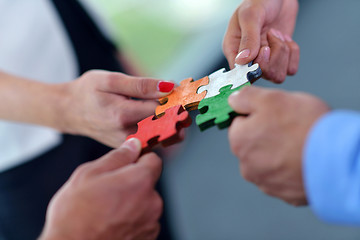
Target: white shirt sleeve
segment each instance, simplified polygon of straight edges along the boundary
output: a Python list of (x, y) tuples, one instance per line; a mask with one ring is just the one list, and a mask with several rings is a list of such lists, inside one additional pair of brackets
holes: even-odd
[[(21, 1), (5, 0), (0, 0), (0, 70), (20, 76), (51, 83), (59, 83), (75, 79), (78, 74), (76, 59), (66, 32), (51, 2), (46, 0)], [(15, 166), (38, 156), (57, 145), (61, 142), (61, 135), (55, 130), (39, 126), (25, 124), (0, 121), (0, 172)]]

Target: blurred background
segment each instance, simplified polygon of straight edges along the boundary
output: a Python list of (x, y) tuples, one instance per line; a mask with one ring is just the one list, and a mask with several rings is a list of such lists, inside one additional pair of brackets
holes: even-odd
[[(295, 208), (263, 194), (256, 188), (243, 180), (239, 174), (237, 159), (231, 155), (227, 138), (227, 130), (210, 129), (202, 133), (193, 125), (188, 132), (186, 141), (178, 147), (177, 153), (165, 161), (164, 177), (165, 181), (167, 205), (170, 211), (171, 225), (178, 240), (226, 240), (230, 239), (275, 240), (322, 239), (326, 240), (345, 239), (353, 240), (360, 239), (360, 229), (356, 228), (328, 225), (318, 220), (308, 207)], [(125, 54), (139, 64), (146, 75), (180, 82), (184, 78), (191, 77), (198, 79), (227, 64), (221, 52), (222, 39), (229, 19), (241, 0), (226, 0), (91, 0), (112, 25), (110, 31)], [(360, 65), (358, 40), (360, 36), (360, 16), (358, 12), (360, 1), (356, 0), (341, 1), (329, 0), (301, 0), (297, 27), (294, 37), (301, 47), (301, 56), (300, 69), (296, 77), (289, 77), (286, 83), (278, 86), (261, 79), (255, 85), (280, 88), (293, 91), (304, 91), (314, 94), (328, 102), (332, 107), (360, 110)]]

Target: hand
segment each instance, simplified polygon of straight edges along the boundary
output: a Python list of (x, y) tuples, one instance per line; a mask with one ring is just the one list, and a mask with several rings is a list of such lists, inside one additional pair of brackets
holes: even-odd
[(75, 171), (68, 181), (56, 194), (51, 201), (48, 208), (45, 226), (40, 240), (64, 239), (87, 239), (91, 240), (104, 239), (138, 239), (147, 240), (156, 238), (160, 229), (158, 221), (162, 212), (162, 200), (153, 187), (160, 176), (162, 167), (161, 161), (155, 154), (151, 153), (143, 156), (137, 161), (140, 153), (140, 142), (136, 139), (129, 139), (120, 148), (112, 151), (98, 160), (84, 164)]
[(299, 47), (291, 38), (294, 30), (298, 8), (298, 0), (244, 0), (237, 10), (236, 10), (231, 19), (223, 43), (223, 50), (231, 68), (233, 68), (235, 63), (240, 64), (246, 64), (253, 61), (259, 64), (263, 72), (263, 78), (270, 80), (276, 83), (280, 83), (284, 81), (287, 75), (293, 75), (298, 71), (299, 57)]
[(308, 132), (317, 119), (330, 110), (324, 102), (312, 96), (304, 93), (288, 93), (276, 90), (268, 90), (252, 86), (244, 88), (229, 97), (229, 103), (234, 110), (239, 113), (249, 115), (245, 117), (241, 116), (235, 118), (229, 130), (229, 139), (232, 151), (240, 161), (240, 167), (243, 177), (247, 180), (254, 183), (264, 192), (268, 194), (279, 198), (293, 205), (303, 205), (307, 202), (303, 184), (302, 173), (302, 153)]
[[(173, 83), (153, 79), (136, 77), (129, 76), (121, 73), (94, 70), (86, 73), (76, 80), (65, 84), (66, 100), (64, 115), (64, 124), (63, 131), (69, 133), (82, 135), (90, 137), (112, 147), (116, 147), (120, 145), (130, 133), (136, 132), (137, 122), (149, 116), (154, 115), (157, 104), (154, 100), (170, 93), (174, 87)], [(151, 99), (149, 100), (135, 100), (131, 98)]]

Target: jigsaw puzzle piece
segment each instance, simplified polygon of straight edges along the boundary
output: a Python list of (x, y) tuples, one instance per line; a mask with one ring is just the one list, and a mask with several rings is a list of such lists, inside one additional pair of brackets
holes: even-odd
[(219, 94), (219, 90), (223, 87), (231, 85), (231, 89), (234, 89), (249, 82), (250, 81), (255, 80), (261, 77), (262, 73), (260, 68), (258, 64), (250, 63), (246, 65), (241, 65), (235, 64), (235, 68), (227, 72), (226, 73), (224, 68), (217, 71), (209, 75), (209, 84), (204, 86), (199, 87), (197, 93), (199, 94), (207, 91), (204, 99), (210, 98), (215, 96)]
[(196, 116), (196, 123), (199, 127), (201, 131), (203, 131), (215, 125), (217, 125), (219, 129), (227, 128), (231, 123), (234, 117), (238, 115), (237, 113), (233, 111), (233, 110), (228, 103), (228, 97), (234, 92), (242, 88), (243, 86), (252, 85), (248, 82), (235, 89), (231, 89), (231, 85), (226, 86), (221, 88), (219, 94), (215, 96), (210, 98), (206, 98), (201, 101), (198, 107), (200, 114)]
[(138, 129), (136, 133), (127, 137), (129, 139), (134, 137), (140, 139), (142, 146), (142, 153), (149, 152), (156, 144), (161, 143), (164, 147), (169, 146), (176, 143), (181, 141), (182, 139), (179, 134), (181, 129), (190, 126), (192, 121), (188, 112), (180, 105), (178, 105), (173, 107), (166, 110), (164, 115), (158, 118), (154, 115), (147, 118), (143, 120), (138, 123)]
[(161, 116), (165, 111), (165, 110), (177, 105), (182, 105), (185, 109), (189, 111), (196, 110), (200, 101), (206, 96), (206, 92), (201, 93), (197, 95), (197, 90), (200, 86), (209, 84), (209, 80), (208, 76), (203, 78), (195, 81), (191, 78), (186, 79), (182, 81), (179, 86), (174, 89), (172, 93), (165, 97), (159, 99), (160, 104), (161, 105), (157, 107), (155, 112), (157, 116)]

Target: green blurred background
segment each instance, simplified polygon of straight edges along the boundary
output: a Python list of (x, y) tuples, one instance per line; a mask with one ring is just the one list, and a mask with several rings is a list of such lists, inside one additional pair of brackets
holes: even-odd
[(147, 0), (91, 0), (97, 9), (101, 10), (107, 21), (111, 23), (111, 32), (117, 43), (125, 53), (141, 65), (144, 72), (151, 75), (158, 75), (165, 68), (176, 62), (174, 58), (181, 57), (198, 38), (205, 32), (210, 35), (213, 27), (217, 25), (227, 22), (233, 12), (240, 1), (236, 0)]

